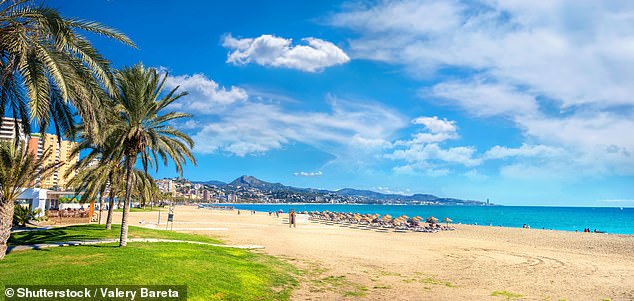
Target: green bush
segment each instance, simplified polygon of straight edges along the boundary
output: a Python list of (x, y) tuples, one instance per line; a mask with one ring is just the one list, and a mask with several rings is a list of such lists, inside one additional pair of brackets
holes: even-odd
[(39, 221), (45, 219), (45, 216), (41, 216), (41, 212), (42, 212), (40, 208), (32, 211), (30, 207), (19, 205), (14, 206), (13, 222), (13, 226), (22, 227), (26, 227), (26, 224), (32, 221)]

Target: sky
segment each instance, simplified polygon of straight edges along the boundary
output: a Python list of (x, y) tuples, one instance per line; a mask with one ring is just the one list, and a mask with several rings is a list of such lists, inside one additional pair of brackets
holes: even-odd
[[(191, 180), (219, 180), (228, 182), (244, 174), (292, 186), (330, 189), (353, 188), (404, 194), (423, 193), (509, 205), (587, 206), (634, 207), (634, 1), (519, 1), (513, 0), (451, 1), (424, 0), (380, 1), (178, 1), (66, 0), (46, 2), (66, 15), (97, 21), (126, 33), (138, 46), (138, 50), (101, 37), (88, 36), (116, 68), (141, 62), (168, 74), (166, 88), (189, 92), (168, 109), (194, 114), (191, 119), (172, 124), (193, 137), (198, 165), (188, 164), (182, 175)], [(153, 173), (157, 178), (178, 176), (172, 164)]]

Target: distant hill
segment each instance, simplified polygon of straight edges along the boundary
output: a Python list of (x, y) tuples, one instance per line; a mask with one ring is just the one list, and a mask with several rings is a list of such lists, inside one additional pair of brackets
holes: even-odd
[(235, 191), (240, 188), (246, 188), (257, 189), (266, 192), (270, 192), (278, 194), (297, 193), (316, 196), (319, 195), (338, 195), (344, 197), (360, 198), (369, 201), (375, 201), (384, 202), (397, 201), (406, 203), (435, 202), (450, 205), (482, 205), (482, 202), (469, 200), (463, 200), (452, 198), (443, 198), (428, 194), (401, 195), (399, 194), (386, 194), (374, 191), (346, 188), (335, 191), (287, 186), (280, 183), (272, 183), (261, 180), (253, 176), (243, 175), (228, 183), (217, 181), (197, 182), (199, 183), (220, 186), (231, 191)]
[(227, 184), (227, 186), (237, 187), (241, 187), (256, 188), (262, 190), (292, 190), (293, 187), (289, 187), (278, 183), (271, 183), (260, 180), (252, 176), (244, 175)]
[(191, 181), (192, 183), (197, 184), (207, 185), (222, 186), (226, 185), (227, 183), (220, 181), (214, 180), (211, 180), (207, 181)]
[(345, 188), (335, 192), (341, 195), (352, 196), (361, 196), (377, 200), (392, 200), (399, 199), (397, 200), (418, 201), (431, 201), (439, 199), (439, 198), (433, 195), (425, 194), (404, 195), (396, 194), (386, 194), (373, 191), (365, 190), (360, 190), (349, 188)]

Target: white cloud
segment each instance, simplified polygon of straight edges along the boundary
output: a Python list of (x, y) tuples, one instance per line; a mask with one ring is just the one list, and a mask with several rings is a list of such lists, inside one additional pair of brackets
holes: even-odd
[(293, 173), (294, 176), (307, 177), (312, 177), (321, 176), (324, 174), (320, 171), (315, 172), (311, 172), (299, 171), (301, 172), (297, 172)]
[(380, 148), (378, 149), (390, 148), (392, 145), (392, 143), (382, 138), (370, 138), (364, 137), (360, 135), (354, 135), (352, 138), (352, 144), (360, 147), (367, 148)]
[(451, 102), (458, 106), (463, 108), (471, 114), (485, 117), (499, 115), (508, 115), (513, 116), (518, 114), (527, 115), (535, 115), (538, 111), (538, 105), (535, 97), (525, 92), (519, 92), (515, 88), (508, 85), (498, 84), (489, 84), (477, 81), (469, 82), (458, 82), (454, 81), (440, 83), (432, 87), (430, 92), (423, 94), (426, 96), (438, 97)]
[(347, 54), (333, 43), (312, 37), (302, 39), (305, 45), (292, 45), (292, 40), (270, 35), (262, 35), (256, 38), (251, 38), (237, 39), (228, 34), (224, 39), (223, 46), (231, 50), (228, 56), (227, 62), (239, 65), (247, 64), (253, 62), (259, 65), (265, 66), (290, 68), (308, 72), (318, 72), (328, 67), (347, 63), (350, 59)]
[(511, 157), (560, 157), (568, 154), (562, 149), (544, 145), (532, 145), (522, 144), (522, 146), (518, 148), (510, 148), (502, 146), (497, 145), (488, 150), (483, 156), (487, 159), (503, 159)]
[(197, 114), (208, 114), (217, 113), (225, 109), (227, 106), (237, 102), (244, 101), (248, 98), (247, 92), (241, 88), (233, 86), (229, 88), (222, 87), (213, 80), (209, 79), (203, 74), (168, 76), (164, 87), (169, 90), (173, 89), (180, 85), (179, 92), (185, 91), (189, 93), (171, 105), (172, 108)]
[(400, 116), (394, 112), (379, 105), (338, 100), (330, 100), (331, 110), (326, 112), (289, 111), (279, 105), (254, 102), (236, 106), (219, 116), (219, 120), (207, 123), (194, 137), (196, 144), (196, 151), (202, 153), (210, 153), (221, 151), (240, 156), (263, 153), (275, 149), (280, 149), (285, 145), (295, 141), (311, 145), (326, 152), (339, 156), (346, 152), (365, 148), (365, 145), (358, 145), (358, 141), (368, 141), (372, 143), (379, 141), (386, 141), (399, 129), (405, 124)]
[[(348, 51), (352, 57), (381, 61), (401, 66), (411, 77), (440, 80), (422, 91), (421, 96), (429, 102), (454, 105), (471, 115), (479, 117), (504, 117), (514, 123), (525, 139), (524, 145), (517, 149), (499, 146), (490, 150), (481, 159), (512, 158), (516, 161), (502, 167), (501, 173), (507, 175), (534, 175), (539, 174), (634, 175), (634, 123), (631, 118), (634, 107), (634, 47), (634, 2), (582, 2), (571, 0), (539, 1), (488, 0), (476, 1), (404, 0), (400, 1), (381, 1), (368, 5), (345, 6), (342, 12), (332, 15), (328, 20), (331, 25), (349, 29), (359, 35), (349, 41)], [(404, 158), (427, 158), (444, 153), (424, 143), (441, 143), (451, 138), (428, 131), (420, 134), (417, 142), (409, 141), (416, 147), (391, 154)], [(463, 151), (461, 158), (469, 162), (468, 153)]]
[(395, 150), (393, 153), (386, 155), (387, 158), (405, 160), (405, 161), (414, 163), (440, 161), (450, 163), (457, 163), (466, 166), (475, 166), (480, 164), (481, 160), (473, 157), (476, 151), (474, 147), (453, 147), (444, 149), (435, 143), (429, 144), (414, 144), (405, 149)]
[(457, 128), (454, 121), (449, 121), (445, 118), (441, 120), (436, 116), (431, 117), (421, 117), (417, 118), (412, 121), (413, 124), (423, 125), (432, 133), (439, 133), (456, 132)]
[(423, 125), (426, 132), (419, 132), (412, 134), (411, 140), (400, 140), (393, 143), (393, 151), (385, 155), (385, 158), (407, 162), (408, 164), (401, 166), (397, 166), (394, 170), (399, 173), (411, 173), (417, 170), (426, 170), (428, 176), (443, 176), (451, 172), (447, 169), (436, 169), (435, 167), (440, 164), (457, 164), (467, 166), (475, 166), (481, 164), (481, 159), (475, 158), (476, 149), (473, 147), (467, 147), (463, 146), (446, 148), (441, 147), (439, 143), (452, 139), (458, 138), (456, 122), (445, 119), (439, 119), (437, 116), (431, 117), (422, 116), (413, 120), (412, 124)]
[(423, 125), (426, 132), (418, 132), (412, 135), (413, 139), (402, 141), (404, 140), (396, 141), (393, 145), (407, 145), (431, 143), (436, 143), (459, 138), (457, 131), (457, 126), (455, 125), (455, 121), (449, 121), (445, 118), (439, 120), (437, 116), (429, 117), (422, 116), (412, 120), (412, 124), (419, 125)]
[(556, 99), (566, 106), (581, 104), (591, 104), (601, 106), (620, 104), (633, 104), (634, 87), (629, 84), (634, 76), (634, 69), (625, 67), (634, 63), (634, 15), (631, 4), (626, 2), (581, 4), (574, 0), (558, 1), (551, 5), (543, 5), (536, 0), (518, 6), (517, 1), (483, 1), (479, 2), (429, 0), (381, 1), (376, 6), (359, 6), (332, 16), (329, 21), (332, 25), (349, 28), (359, 33), (359, 38), (349, 41), (353, 56), (401, 64), (415, 75), (431, 75), (441, 68), (452, 67), (468, 68), (501, 82), (527, 87), (537, 93)]
[(613, 113), (602, 112), (590, 114), (576, 114), (563, 118), (540, 117), (536, 118), (517, 118), (518, 124), (523, 127), (527, 135), (545, 143), (553, 145), (558, 145), (567, 149), (569, 153), (568, 159), (572, 164), (571, 166), (578, 170), (581, 165), (589, 173), (609, 174), (630, 175), (634, 174), (634, 125), (634, 121), (629, 118)]
[(379, 187), (374, 187), (373, 190), (385, 194), (390, 194), (407, 195), (411, 195), (411, 190), (409, 189), (399, 190), (395, 190), (388, 187), (378, 186)]

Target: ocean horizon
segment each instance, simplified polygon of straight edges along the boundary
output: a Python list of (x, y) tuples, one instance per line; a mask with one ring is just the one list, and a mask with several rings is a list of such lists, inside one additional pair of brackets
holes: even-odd
[(584, 232), (582, 231), (586, 228), (612, 234), (621, 234), (634, 235), (634, 208), (628, 207), (557, 207), (535, 206), (444, 206), (422, 205), (380, 205), (358, 204), (308, 204), (304, 203), (290, 204), (268, 203), (264, 204), (242, 203), (220, 203), (216, 204), (206, 204), (206, 206), (231, 206), (240, 210), (253, 210), (262, 212), (279, 211), (287, 212), (291, 209), (298, 211), (325, 211), (379, 214), (389, 214), (394, 217), (402, 215), (427, 217), (433, 216), (441, 220), (448, 216), (456, 224), (511, 227), (520, 228), (525, 224), (534, 229), (541, 229)]

